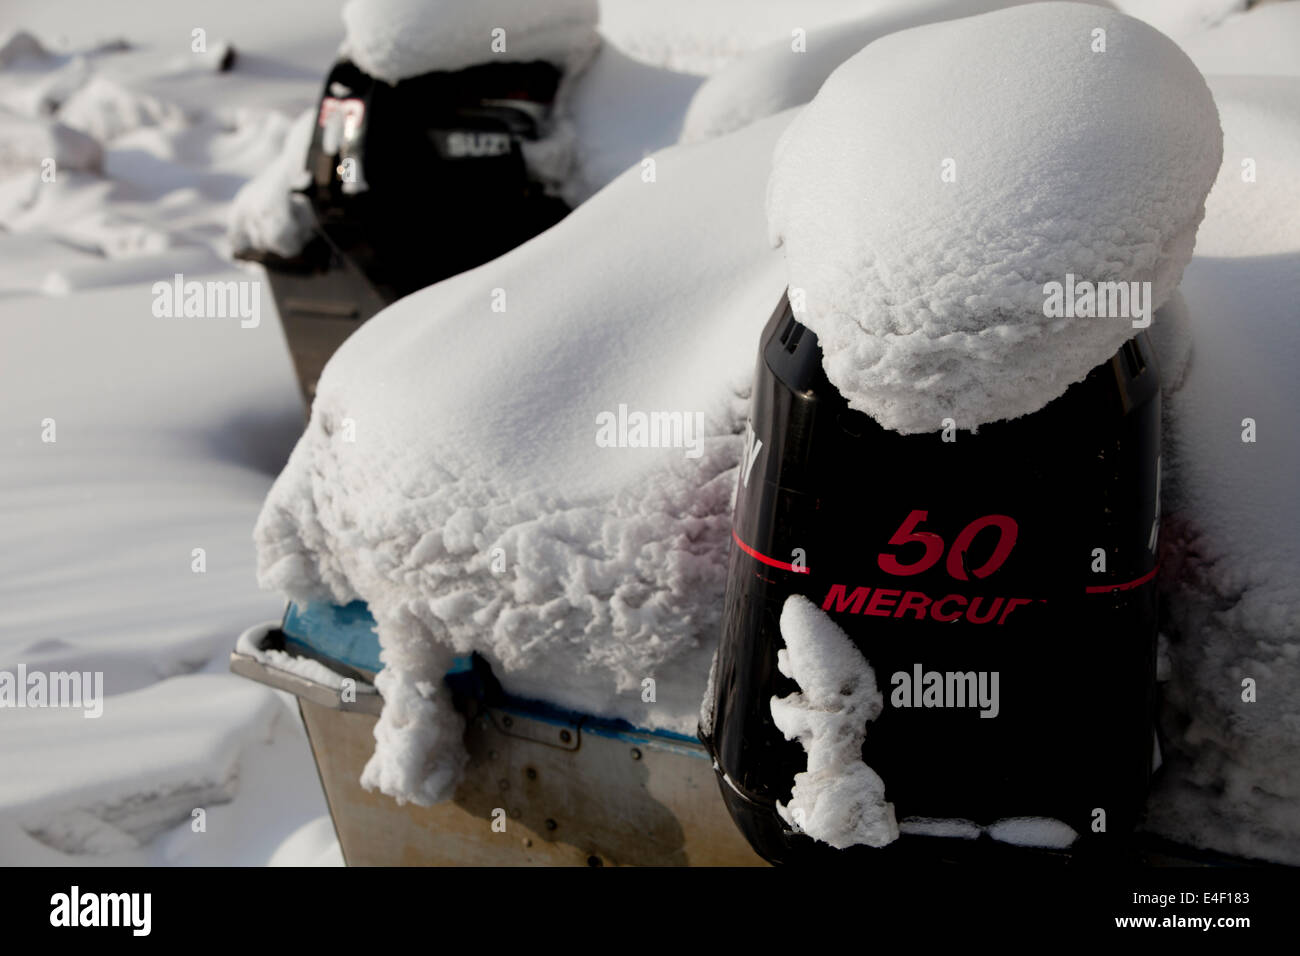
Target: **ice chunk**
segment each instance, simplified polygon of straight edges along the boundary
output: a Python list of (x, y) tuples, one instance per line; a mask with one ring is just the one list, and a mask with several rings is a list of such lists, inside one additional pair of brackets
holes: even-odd
[(962, 430), (1035, 412), (1115, 352), (1142, 319), (1045, 317), (1046, 286), (1075, 276), (1090, 282), (1146, 282), (1152, 311), (1170, 297), (1190, 257), (1205, 198), (1220, 165), (1222, 137), (1212, 96), (1198, 71), (1176, 45), (1143, 22), (1091, 5), (1044, 2), (884, 36), (840, 67), (785, 134), (775, 154), (768, 205), (772, 239), (784, 244), (792, 295), (807, 302), (795, 315), (819, 335), (827, 374), (853, 407), (903, 434), (939, 430), (948, 417)]
[(789, 805), (776, 804), (781, 817), (797, 829), (840, 850), (853, 845), (884, 846), (900, 835), (892, 804), (885, 801), (885, 785), (879, 776), (861, 760), (867, 727), (883, 710), (883, 697), (878, 690), (873, 669), (841, 628), (823, 611), (802, 595), (791, 595), (783, 606), (779, 625), (786, 647), (778, 652), (778, 669), (800, 686), (800, 692), (770, 701), (773, 721), (787, 739), (798, 739), (808, 754), (807, 770), (796, 775)]

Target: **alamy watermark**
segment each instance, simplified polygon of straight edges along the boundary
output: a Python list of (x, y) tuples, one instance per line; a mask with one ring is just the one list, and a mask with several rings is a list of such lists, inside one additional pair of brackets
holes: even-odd
[(148, 936), (151, 931), (152, 894), (148, 892), (97, 893), (83, 892), (78, 885), (72, 885), (68, 893), (56, 893), (50, 897), (51, 912), (49, 919), (51, 927), (118, 927), (131, 929), (134, 936)]
[(629, 411), (627, 404), (619, 404), (617, 412), (603, 411), (596, 415), (597, 432), (595, 437), (596, 445), (602, 448), (685, 448), (685, 458), (701, 458), (705, 415), (701, 412), (657, 412)]
[(240, 318), (241, 328), (257, 328), (260, 324), (261, 285), (259, 280), (199, 281), (186, 281), (182, 273), (175, 273), (171, 282), (163, 281), (155, 282), (151, 290), (153, 295), (152, 314), (159, 318)]
[(1152, 314), (1152, 298), (1151, 281), (1109, 281), (1097, 283), (1077, 279), (1073, 273), (1068, 273), (1063, 282), (1050, 281), (1043, 286), (1044, 301), (1043, 312), (1047, 318), (1131, 318), (1133, 328), (1144, 329), (1150, 326)]
[(920, 663), (916, 663), (911, 671), (898, 671), (891, 675), (890, 682), (893, 689), (890, 696), (890, 704), (896, 708), (978, 708), (980, 718), (996, 718), (1000, 711), (1000, 671), (925, 671)]
[(0, 708), (78, 708), (83, 710), (83, 717), (93, 719), (102, 716), (104, 699), (103, 688), (104, 672), (57, 671), (53, 672), (29, 671), (25, 664), (19, 664), (14, 671), (0, 670)]

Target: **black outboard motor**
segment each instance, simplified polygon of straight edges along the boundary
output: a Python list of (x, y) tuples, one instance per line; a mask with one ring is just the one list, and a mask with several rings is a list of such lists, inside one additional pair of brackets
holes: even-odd
[(528, 175), (521, 144), (540, 137), (560, 80), (560, 68), (545, 62), (487, 64), (452, 72), (433, 72), (391, 84), (372, 78), (348, 60), (334, 66), (326, 82), (306, 167), (312, 179), (305, 190), (327, 242), (362, 273), (386, 302), (499, 256), (563, 218), (569, 208)]
[[(900, 435), (853, 410), (825, 376), (817, 336), (798, 322), (784, 298), (763, 332), (751, 409), (749, 444), (738, 488), (711, 725), (701, 726), (731, 816), (758, 852), (770, 861), (837, 860), (858, 863), (922, 860), (1070, 859), (1126, 856), (1146, 796), (1152, 760), (1156, 641), (1155, 550), (1158, 521), (1160, 397), (1153, 355), (1143, 333), (1038, 413), (954, 435)], [(794, 775), (808, 766), (799, 741), (786, 741), (771, 719), (770, 701), (800, 690), (777, 666), (782, 606), (794, 593), (808, 597), (846, 632), (873, 668), (885, 709), (867, 729), (861, 759), (881, 776), (898, 818), (962, 819), (983, 827), (1014, 817), (1054, 818), (1080, 835), (1067, 852), (1028, 849), (991, 840), (905, 835), (885, 847), (837, 850), (787, 826), (774, 805), (790, 799)], [(947, 690), (975, 687), (959, 675), (998, 674), (996, 716)]]

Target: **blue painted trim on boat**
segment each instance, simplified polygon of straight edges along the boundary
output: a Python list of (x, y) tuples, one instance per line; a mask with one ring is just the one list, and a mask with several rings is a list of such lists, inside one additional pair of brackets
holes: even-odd
[[(379, 640), (375, 631), (376, 622), (364, 601), (357, 600), (341, 606), (322, 602), (314, 602), (304, 605), (290, 603), (281, 627), (286, 644), (335, 660), (356, 670), (377, 674), (382, 668)], [(469, 656), (455, 658), (449, 674), (471, 670), (472, 662)]]
[[(342, 606), (317, 601), (304, 605), (289, 603), (282, 626), (286, 647), (333, 660), (359, 671), (376, 673), (383, 668), (375, 621), (365, 602), (357, 600)], [(707, 759), (696, 737), (663, 730), (640, 728), (625, 720), (597, 717), (557, 706), (547, 702), (509, 696), (501, 702), (501, 709), (541, 721), (631, 743), (648, 743)], [(450, 683), (468, 688), (473, 668), (472, 656), (456, 657), (448, 674)], [(674, 748), (674, 743), (688, 746)]]

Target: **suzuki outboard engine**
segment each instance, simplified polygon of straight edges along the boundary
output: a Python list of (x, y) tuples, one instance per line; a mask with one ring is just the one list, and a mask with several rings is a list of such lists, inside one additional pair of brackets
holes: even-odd
[[(712, 719), (701, 724), (731, 816), (758, 852), (772, 862), (833, 859), (864, 863), (905, 860), (1076, 859), (1127, 854), (1145, 799), (1153, 757), (1160, 397), (1153, 355), (1143, 333), (1037, 413), (964, 432), (901, 435), (852, 409), (824, 374), (817, 336), (797, 321), (784, 297), (762, 334), (746, 454), (738, 484), (722, 633), (713, 684)], [(808, 767), (800, 742), (786, 740), (773, 722), (770, 701), (801, 689), (778, 669), (781, 609), (791, 595), (804, 595), (843, 629), (873, 669), (885, 707), (867, 728), (861, 759), (881, 777), (903, 835), (885, 847), (834, 849), (786, 823), (775, 804), (789, 802), (795, 775)], [(989, 838), (990, 827), (1017, 817), (1061, 822), (1078, 834), (1067, 850), (1031, 849)], [(912, 822), (958, 821), (965, 838), (928, 835)]]
[(546, 62), (485, 64), (453, 72), (432, 72), (391, 84), (372, 78), (348, 60), (334, 66), (326, 82), (306, 167), (311, 178), (306, 190), (321, 231), (333, 248), (360, 271), (384, 300), (389, 302), (439, 280), (491, 260), (548, 228), (568, 213), (568, 206), (528, 175), (521, 144), (540, 138), (560, 80), (561, 68)]

